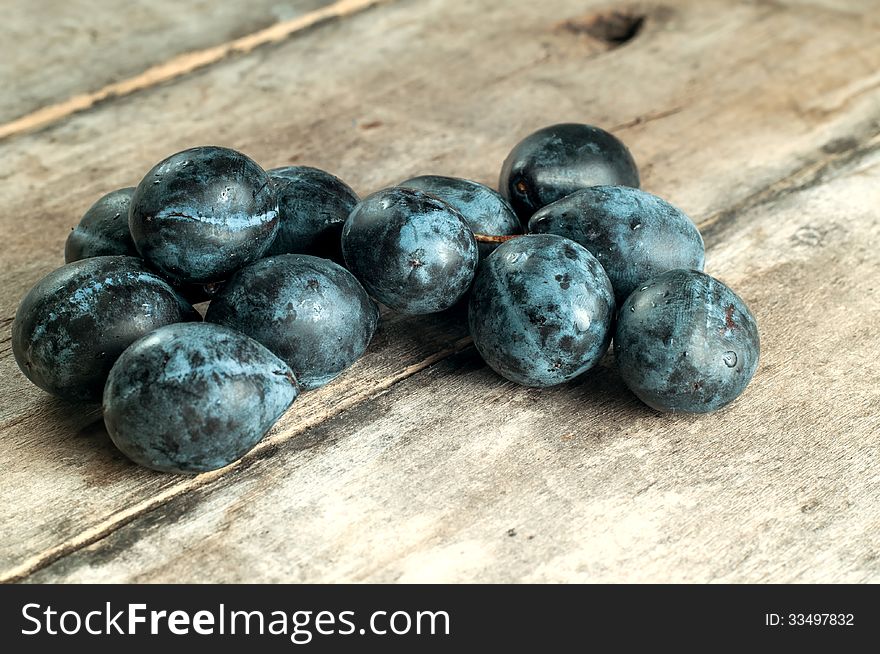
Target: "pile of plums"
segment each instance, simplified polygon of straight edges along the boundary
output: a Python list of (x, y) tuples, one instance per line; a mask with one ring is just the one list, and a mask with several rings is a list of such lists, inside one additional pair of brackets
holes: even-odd
[[(213, 470), (235, 461), (255, 445), (300, 394), (331, 381), (364, 354), (379, 323), (377, 301), (403, 314), (435, 314), (467, 301), (469, 326), (477, 351), (499, 375), (525, 386), (546, 387), (570, 381), (596, 365), (614, 340), (614, 358), (625, 383), (646, 404), (661, 411), (708, 412), (732, 402), (749, 383), (758, 363), (759, 341), (755, 320), (741, 299), (721, 282), (703, 273), (704, 245), (696, 225), (674, 205), (639, 189), (639, 174), (628, 149), (611, 134), (589, 125), (563, 124), (540, 129), (517, 144), (502, 166), (499, 193), (474, 181), (442, 176), (419, 176), (361, 199), (343, 181), (319, 169), (297, 166), (266, 171), (242, 153), (219, 147), (198, 147), (174, 154), (152, 168), (136, 187), (112, 191), (93, 204), (67, 238), (64, 265), (38, 282), (22, 300), (13, 324), (13, 353), (23, 373), (36, 385), (61, 399), (103, 402), (104, 422), (115, 445), (133, 461), (156, 470), (189, 473)], [(209, 301), (204, 321), (192, 304)]]

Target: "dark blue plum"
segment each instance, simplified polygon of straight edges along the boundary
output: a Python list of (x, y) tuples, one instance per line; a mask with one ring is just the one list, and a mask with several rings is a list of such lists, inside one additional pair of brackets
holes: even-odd
[[(418, 189), (440, 198), (459, 211), (472, 231), (477, 234), (500, 236), (521, 234), (523, 230), (519, 220), (509, 203), (496, 191), (482, 184), (466, 179), (433, 175), (425, 175), (402, 181), (399, 186)], [(487, 256), (497, 247), (497, 243), (479, 242), (478, 246), (481, 257)]]
[(110, 372), (103, 396), (104, 421), (112, 441), (132, 461), (157, 471), (183, 473), (199, 473), (221, 468), (235, 461), (251, 450), (294, 401), (299, 391), (294, 375), (284, 362), (254, 340), (229, 328), (209, 323), (165, 326), (136, 341), (120, 357)]
[(347, 220), (343, 229), (342, 246), (346, 264), (373, 297), (396, 311), (407, 314), (426, 314), (442, 311), (451, 307), (466, 293), (472, 282), (479, 255), (474, 236), (460, 212), (439, 198), (415, 189), (396, 187), (376, 192), (359, 203)]
[(236, 151), (219, 147), (197, 147), (174, 154), (152, 168), (137, 187), (132, 197), (129, 221), (131, 235), (140, 254), (151, 266), (176, 283), (208, 283), (222, 280), (241, 267), (261, 257), (271, 245), (278, 228), (278, 204), (274, 186), (267, 173), (248, 157)]
[(498, 190), (508, 199), (524, 225), (535, 211), (572, 193), (591, 186), (610, 185), (639, 186), (639, 174), (635, 163), (627, 147), (613, 135), (597, 127), (583, 124), (558, 124), (538, 130), (517, 144), (503, 163)]
[(680, 268), (702, 270), (704, 263), (704, 244), (696, 225), (680, 210), (658, 197), (638, 189), (624, 186), (597, 186), (574, 193), (537, 211), (529, 222), (529, 231), (537, 233), (552, 233), (572, 239), (587, 248), (602, 263), (614, 288), (617, 301), (620, 305), (639, 284), (666, 271)]
[(340, 241), (343, 224), (359, 201), (357, 194), (340, 179), (320, 169), (304, 166), (291, 166), (273, 169), (268, 171), (276, 187), (279, 205), (279, 229), (274, 241), (266, 255), (274, 255), (291, 253), (312, 255), (341, 262), (342, 258)]
[(327, 383), (356, 361), (365, 351), (377, 327), (378, 309), (357, 280), (350, 272), (331, 261), (307, 255), (280, 255), (263, 259), (243, 269), (234, 275), (210, 304), (205, 320), (239, 330), (263, 344), (288, 364), (304, 390), (310, 390)]
[(90, 257), (118, 255), (139, 256), (131, 237), (128, 222), (129, 212), (134, 186), (113, 191), (100, 198), (86, 211), (79, 223), (70, 233), (65, 244), (65, 262), (69, 263)]
[(596, 364), (608, 348), (615, 305), (612, 287), (602, 267), (589, 251), (571, 240), (554, 235), (524, 235), (504, 243), (482, 262), (472, 289), (469, 306), (469, 324), (476, 348), (488, 365), (505, 378), (526, 386), (547, 387), (568, 381), (582, 374)]
[[(77, 226), (68, 237), (65, 248), (65, 259), (67, 263), (98, 256), (123, 255), (141, 257), (132, 240), (129, 225), (129, 215), (131, 200), (135, 187), (128, 187), (109, 193), (98, 200), (85, 214)], [(222, 282), (212, 282), (207, 284), (193, 283), (174, 284), (174, 288), (184, 299), (193, 304), (210, 300), (222, 286)]]
[(36, 385), (54, 395), (71, 400), (99, 401), (107, 375), (118, 356), (133, 342), (150, 331), (170, 323), (201, 320), (194, 309), (174, 291), (169, 284), (147, 268), (142, 260), (134, 257), (110, 256), (89, 258), (65, 265), (40, 280), (22, 300), (13, 324), (12, 343), (15, 358), (24, 375)]
[(620, 310), (614, 341), (614, 353), (620, 373), (629, 388), (646, 404), (659, 411), (703, 413), (718, 409), (733, 401), (743, 392), (757, 368), (760, 348), (758, 329), (754, 317), (742, 300), (723, 283), (701, 272), (690, 270), (672, 270), (646, 282), (630, 295)]

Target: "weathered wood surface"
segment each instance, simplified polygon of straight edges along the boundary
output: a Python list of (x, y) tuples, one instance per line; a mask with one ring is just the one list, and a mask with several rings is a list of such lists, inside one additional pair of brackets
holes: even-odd
[(246, 3), (199, 0), (152, 0), (148, 3), (133, 3), (126, 0), (30, 0), (25, 4), (7, 0), (0, 3), (4, 20), (0, 24), (0, 40), (4, 55), (0, 60), (0, 88), (5, 89), (0, 99), (0, 124), (78, 95), (92, 93), (109, 84), (133, 77), (178, 55), (218, 45), (330, 4), (333, 0), (252, 0)]
[(114, 454), (94, 411), (49, 400), (19, 377), (6, 340), (0, 346), (0, 466), (0, 562), (3, 578), (37, 580), (582, 580), (878, 580), (878, 388), (878, 237), (880, 90), (877, 20), (863, 4), (676, 2), (644, 9), (648, 20), (636, 38), (616, 50), (592, 35), (597, 1), (443, 3), (393, 2), (299, 34), (276, 46), (226, 60), (169, 84), (114, 100), (35, 133), (0, 141), (0, 229), (5, 245), (0, 272), (0, 317), (8, 326), (19, 296), (59, 261), (66, 229), (102, 190), (135, 182), (154, 160), (183, 147), (212, 141), (240, 147), (268, 165), (305, 161), (334, 170), (364, 192), (419, 172), (458, 174), (493, 183), (500, 162), (517, 137), (550, 121), (581, 120), (616, 127), (643, 166), (645, 186), (687, 209), (706, 230), (708, 271), (731, 283), (755, 310), (762, 330), (763, 362), (747, 395), (725, 412), (701, 418), (655, 415), (630, 397), (607, 365), (582, 383), (540, 393), (506, 384), (480, 364), (458, 318), (389, 320), (367, 358), (336, 384), (301, 399), (259, 450), (231, 469), (194, 478), (169, 477), (137, 469)]

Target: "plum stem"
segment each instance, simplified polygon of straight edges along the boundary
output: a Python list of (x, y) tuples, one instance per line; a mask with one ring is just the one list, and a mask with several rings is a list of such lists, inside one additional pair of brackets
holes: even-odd
[(473, 234), (477, 242), (482, 243), (503, 243), (515, 238), (522, 236), (522, 234), (510, 235), (491, 235), (476, 233)]

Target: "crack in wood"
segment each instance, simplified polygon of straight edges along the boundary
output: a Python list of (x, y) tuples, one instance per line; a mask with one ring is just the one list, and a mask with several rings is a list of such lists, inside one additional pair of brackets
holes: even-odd
[(669, 109), (641, 115), (619, 124), (613, 126), (609, 129), (612, 133), (616, 131), (622, 131), (640, 125), (665, 118), (679, 113), (686, 108), (683, 106), (677, 106)]

